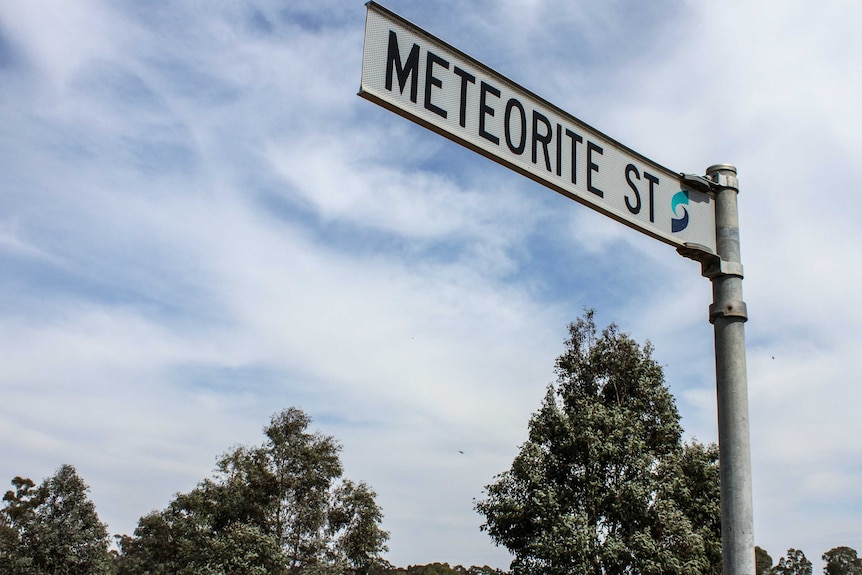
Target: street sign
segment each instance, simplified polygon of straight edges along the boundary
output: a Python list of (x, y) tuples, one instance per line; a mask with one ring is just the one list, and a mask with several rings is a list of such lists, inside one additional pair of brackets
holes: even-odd
[(444, 42), (374, 2), (368, 2), (361, 85), (359, 95), (440, 134), (570, 198), (646, 234), (678, 248), (693, 247), (716, 253), (715, 203), (710, 194), (685, 185), (680, 175), (638, 154)]
[(677, 248), (682, 255), (700, 261), (703, 275), (713, 281), (713, 302), (709, 309), (710, 322), (714, 324), (721, 483), (722, 570), (727, 575), (748, 575), (754, 571), (754, 549), (750, 449), (744, 329), (748, 309), (742, 299), (742, 267), (739, 251), (739, 231), (737, 209), (738, 182), (735, 167), (723, 163), (709, 167), (705, 177), (675, 173), (638, 154), (372, 1), (368, 3), (360, 95), (597, 211)]

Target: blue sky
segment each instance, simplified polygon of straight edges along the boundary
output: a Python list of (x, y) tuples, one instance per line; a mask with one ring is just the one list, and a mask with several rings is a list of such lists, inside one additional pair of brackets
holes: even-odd
[[(712, 290), (696, 264), (653, 241), (358, 97), (365, 10), (361, 0), (173, 2), (0, 0), (0, 477), (46, 477), (64, 462), (76, 465), (111, 533), (131, 533), (138, 519), (210, 474), (217, 455), (237, 444), (257, 444), (270, 414), (292, 405), (308, 411), (318, 429), (341, 440), (347, 478), (367, 481), (377, 492), (391, 534), (389, 560), (399, 565), (439, 561), (507, 567), (508, 556), (479, 531), (473, 501), (496, 474), (507, 469), (543, 396), (571, 320), (592, 306), (602, 326), (614, 321), (640, 341), (652, 340), (682, 414), (687, 437), (716, 440), (712, 330), (706, 318)], [(700, 173), (715, 162), (737, 165), (746, 302), (756, 541), (777, 559), (789, 547), (801, 548), (818, 566), (820, 553), (840, 544), (862, 549), (862, 433), (858, 349), (862, 349), (857, 182), (862, 178), (861, 39), (856, 30), (862, 8), (847, 2), (727, 2), (391, 1), (384, 5), (636, 151), (677, 171)]]

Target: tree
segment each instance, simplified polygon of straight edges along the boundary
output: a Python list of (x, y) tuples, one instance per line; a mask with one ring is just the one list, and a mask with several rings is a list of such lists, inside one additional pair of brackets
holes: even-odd
[(862, 559), (858, 558), (856, 550), (845, 546), (839, 546), (828, 551), (822, 555), (822, 559), (825, 563), (824, 570), (824, 575), (862, 575)]
[(389, 534), (380, 529), (379, 525), (382, 520), (382, 511), (375, 501), (376, 493), (364, 482), (356, 484), (346, 479), (334, 492), (333, 504), (329, 512), (329, 534), (335, 542), (335, 561), (344, 564), (357, 575), (369, 575), (376, 567), (385, 566), (378, 555), (387, 550), (385, 543)]
[(790, 548), (787, 552), (786, 556), (781, 558), (777, 566), (773, 568), (773, 573), (777, 575), (812, 575), (813, 569), (812, 564), (805, 556), (801, 550)]
[(448, 563), (440, 563), (438, 562), (425, 565), (411, 565), (406, 568), (399, 568), (391, 567), (383, 571), (377, 571), (381, 575), (507, 575), (506, 572), (487, 566), (473, 566), (466, 568), (461, 565), (450, 566)]
[(755, 550), (755, 569), (756, 567), (755, 575), (772, 575), (772, 569), (773, 559), (766, 550), (765, 550), (756, 545)]
[(276, 538), (255, 525), (237, 519), (242, 515), (229, 516), (235, 509), (236, 493), (232, 491), (232, 486), (205, 480), (189, 493), (177, 495), (165, 510), (148, 514), (140, 519), (134, 537), (123, 536), (118, 538), (122, 553), (118, 562), (119, 575), (194, 575), (198, 574), (217, 575), (280, 575), (286, 573), (286, 560)]
[(326, 527), (331, 488), (334, 480), (342, 475), (342, 468), (339, 457), (340, 446), (333, 437), (306, 431), (311, 421), (308, 415), (295, 407), (274, 415), (269, 426), (264, 431), (268, 439), (261, 451), (275, 480), (276, 497), (271, 520), (277, 537), (289, 558), (291, 571), (296, 572), (303, 566), (318, 563), (327, 549)]
[(375, 502), (375, 493), (364, 483), (341, 481), (340, 445), (332, 437), (307, 431), (312, 419), (299, 409), (291, 408), (274, 415), (264, 430), (266, 441), (258, 447), (236, 447), (218, 459), (215, 477), (203, 481), (189, 494), (178, 494), (166, 509), (141, 518), (133, 537), (121, 537), (120, 575), (218, 573), (237, 575), (276, 574), (319, 575), (350, 572), (364, 575), (386, 563), (380, 557), (389, 534), (381, 529), (382, 512)]
[(3, 498), (4, 507), (0, 516), (0, 572), (12, 574), (34, 573), (33, 558), (29, 556), (22, 540), (24, 535), (35, 522), (35, 509), (39, 501), (39, 493), (35, 488), (35, 483), (30, 479), (17, 476), (11, 482), (16, 491), (7, 491)]
[(496, 481), (486, 487), (487, 498), (475, 506), (486, 519), (482, 527), (496, 543), (507, 547), (515, 556), (511, 567), (515, 574), (545, 575), (675, 574), (716, 573), (716, 550), (720, 549), (717, 467), (713, 450), (696, 444), (683, 448), (679, 414), (648, 342), (643, 348), (612, 324), (598, 335), (591, 310), (569, 328), (569, 339), (556, 363), (557, 383), (549, 387), (539, 410), (530, 419), (527, 438), (509, 470), (497, 476)]
[(99, 520), (94, 505), (88, 498), (89, 489), (71, 465), (63, 465), (37, 488), (32, 480), (16, 477), (11, 481), (16, 491), (8, 491), (3, 499), (5, 505), (0, 516), (0, 572), (10, 575), (97, 575), (111, 573), (112, 566), (107, 529)]
[(682, 445), (682, 450), (674, 453), (665, 458), (659, 467), (660, 491), (664, 493), (666, 499), (674, 501), (690, 524), (693, 531), (701, 538), (707, 566), (701, 572), (716, 575), (721, 575), (722, 571), (719, 453), (717, 444), (704, 445), (696, 441)]

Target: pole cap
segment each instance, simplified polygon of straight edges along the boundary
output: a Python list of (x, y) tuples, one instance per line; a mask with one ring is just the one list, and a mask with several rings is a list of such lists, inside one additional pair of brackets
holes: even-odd
[(735, 166), (728, 164), (715, 164), (706, 169), (706, 175), (718, 188), (732, 189), (738, 192), (739, 186), (737, 175), (737, 170)]
[(736, 175), (737, 173), (737, 168), (730, 164), (716, 164), (711, 166), (706, 169), (706, 173), (709, 174), (720, 171), (729, 171)]

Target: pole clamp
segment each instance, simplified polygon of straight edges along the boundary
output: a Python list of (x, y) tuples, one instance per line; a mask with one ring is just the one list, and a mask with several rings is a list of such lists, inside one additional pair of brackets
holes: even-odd
[(719, 188), (732, 189), (738, 191), (739, 187), (738, 179), (735, 175), (725, 174), (715, 172), (711, 174), (714, 187)]
[(714, 188), (721, 189), (732, 189), (738, 192), (739, 186), (736, 167), (728, 164), (717, 164), (707, 168), (706, 173), (711, 180)]
[(680, 177), (683, 184), (690, 188), (704, 193), (715, 192), (721, 189), (732, 189), (738, 192), (739, 188), (738, 177), (734, 174), (717, 171), (709, 171), (706, 176), (701, 176), (693, 174), (679, 173)]
[(677, 248), (677, 252), (684, 257), (694, 260), (701, 264), (702, 272), (702, 276), (711, 279), (723, 275), (736, 276), (740, 278), (744, 277), (742, 264), (737, 262), (731, 262), (723, 260), (708, 248), (699, 244), (691, 243), (687, 243), (683, 246)]
[(719, 258), (715, 258), (707, 262), (702, 262), (702, 275), (707, 278), (712, 279), (719, 276), (735, 276), (740, 278), (744, 278), (743, 267), (741, 263), (722, 260)]
[(714, 303), (709, 306), (709, 321), (714, 324), (716, 320), (721, 317), (735, 317), (743, 319), (743, 321), (747, 321), (748, 317), (746, 303), (740, 300), (741, 301), (729, 301), (721, 303)]

